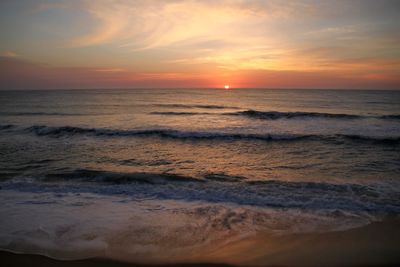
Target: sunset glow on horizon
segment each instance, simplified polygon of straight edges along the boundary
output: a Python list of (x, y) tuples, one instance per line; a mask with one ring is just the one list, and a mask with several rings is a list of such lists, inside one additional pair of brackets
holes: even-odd
[(137, 88), (220, 88), (224, 81), (229, 81), (237, 88), (323, 88), (354, 89), (400, 89), (400, 38), (398, 34), (400, 6), (398, 1), (280, 1), (276, 0), (268, 1), (223, 0), (219, 1), (135, 1), (101, 0), (94, 1), (76, 0), (71, 1), (29, 0), (14, 1), (6, 0), (0, 2), (0, 89)]

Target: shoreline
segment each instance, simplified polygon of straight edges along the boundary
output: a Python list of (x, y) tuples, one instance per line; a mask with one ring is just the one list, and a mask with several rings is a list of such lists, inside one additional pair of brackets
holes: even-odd
[(20, 254), (12, 252), (0, 250), (0, 262), (8, 267), (30, 266), (51, 267), (94, 267), (92, 266), (101, 267), (149, 267), (153, 266), (178, 267), (188, 267), (192, 266), (199, 267), (233, 267), (233, 265), (226, 264), (210, 263), (188, 263), (166, 264), (151, 264), (131, 263), (113, 260), (110, 259), (94, 258), (78, 260), (59, 260), (51, 258), (46, 256), (33, 254)]
[(369, 266), (400, 266), (400, 219), (389, 219), (384, 221), (372, 223), (366, 226), (338, 232), (316, 233), (308, 233), (283, 236), (259, 235), (255, 238), (243, 240), (226, 245), (215, 251), (204, 251), (205, 255), (191, 262), (197, 263), (166, 263), (158, 264), (132, 263), (106, 259), (94, 258), (68, 261), (53, 259), (45, 256), (28, 254), (21, 254), (5, 251), (0, 251), (0, 262), (6, 266), (39, 266), (48, 267), (52, 266), (71, 267), (89, 266), (112, 267), (126, 267), (131, 266), (136, 267), (157, 266), (184, 267), (195, 266), (220, 267), (243, 266), (341, 266)]

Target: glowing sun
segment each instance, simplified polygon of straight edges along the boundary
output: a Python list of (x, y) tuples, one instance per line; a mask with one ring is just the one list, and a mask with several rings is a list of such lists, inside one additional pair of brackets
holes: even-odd
[(230, 86), (229, 85), (225, 85), (224, 88), (225, 89), (230, 89)]

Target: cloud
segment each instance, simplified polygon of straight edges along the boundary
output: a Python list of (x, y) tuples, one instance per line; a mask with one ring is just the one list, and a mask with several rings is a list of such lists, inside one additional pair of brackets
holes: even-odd
[[(251, 79), (255, 73), (263, 73), (267, 76), (281, 74), (305, 82), (306, 73), (312, 73), (317, 77), (328, 77), (353, 84), (355, 80), (362, 81), (395, 81), (394, 76), (399, 73), (400, 65), (398, 29), (400, 24), (397, 18), (399, 4), (389, 1), (351, 1), (339, 0), (334, 2), (311, 0), (298, 1), (220, 0), (99, 0), (63, 1), (37, 1), (36, 12), (28, 13), (33, 26), (24, 32), (10, 32), (9, 36), (27, 36), (13, 44), (13, 38), (4, 38), (11, 43), (1, 49), (17, 47), (24, 57), (33, 61), (40, 60), (56, 66), (75, 66), (75, 68), (36, 66), (43, 72), (34, 79), (55, 83), (55, 76), (64, 81), (66, 76), (71, 77), (64, 84), (101, 85), (100, 81), (107, 85), (135, 86), (145, 81), (164, 81), (169, 84), (183, 84), (192, 81), (205, 86), (211, 86), (227, 79), (234, 79), (234, 74), (241, 81)], [(253, 84), (269, 87), (269, 82), (258, 75)], [(68, 23), (74, 19), (83, 27), (77, 28)], [(20, 16), (17, 22), (28, 24)], [(90, 77), (95, 77), (99, 82), (95, 83)], [(324, 84), (322, 78), (318, 84)], [(89, 75), (86, 80), (83, 74)]]
[(181, 87), (188, 88), (221, 87), (228, 82), (232, 87), (273, 88), (345, 88), (396, 89), (400, 87), (399, 71), (374, 72), (349, 74), (345, 71), (300, 71), (244, 70), (233, 70), (222, 72), (189, 72), (155, 71), (141, 72), (117, 68), (76, 68), (58, 67), (26, 61), (16, 58), (0, 57), (0, 90), (29, 89), (66, 89), (97, 88), (156, 88)]
[(241, 71), (240, 73), (241, 79), (237, 81), (235, 85), (237, 87), (250, 88), (285, 88), (304, 89), (308, 88), (313, 89), (372, 89), (376, 90), (383, 89), (396, 89), (400, 88), (400, 84), (399, 73), (394, 72), (388, 73), (374, 73), (354, 75), (350, 75), (344, 71), (310, 71), (306, 72), (298, 71), (282, 71), (260, 70), (258, 71)]
[[(359, 53), (374, 53), (388, 45), (380, 43), (384, 38), (375, 38), (378, 33), (371, 34), (368, 29), (372, 28), (373, 22), (360, 18), (353, 20), (349, 14), (349, 4), (340, 0), (337, 7), (331, 3), (315, 1), (258, 1), (254, 0), (186, 1), (175, 0), (169, 1), (139, 1), (99, 0), (97, 1), (85, 1), (83, 7), (91, 16), (98, 26), (92, 32), (74, 39), (68, 44), (74, 47), (83, 47), (101, 45), (108, 45), (120, 50), (135, 53), (146, 51), (163, 51), (163, 53), (175, 53), (175, 57), (166, 61), (182, 65), (211, 64), (218, 68), (229, 70), (247, 69), (274, 70), (313, 70), (320, 68), (328, 70), (336, 68), (333, 63), (325, 64), (329, 60), (335, 62), (341, 59), (349, 59), (349, 54), (355, 54), (355, 57), (366, 56)], [(321, 47), (330, 45), (340, 47), (331, 53), (299, 53), (300, 50), (314, 49), (316, 43)], [(342, 23), (327, 21), (325, 17), (340, 16), (344, 18)], [(355, 1), (353, 9), (362, 9), (358, 13), (366, 9), (361, 3)], [(364, 44), (361, 50), (358, 42), (362, 36)]]
[(93, 88), (130, 88), (163, 87), (193, 87), (193, 83), (201, 87), (210, 87), (210, 82), (204, 75), (198, 74), (166, 72), (143, 72), (127, 71), (122, 69), (96, 68), (78, 68), (56, 67), (45, 64), (36, 63), (8, 57), (0, 57), (0, 90), (27, 89), (70, 89)]
[[(195, 0), (183, 1), (179, 0), (161, 1), (150, 0), (142, 1), (98, 0), (96, 1), (85, 1), (83, 8), (91, 15), (93, 20), (97, 22), (98, 26), (94, 31), (71, 41), (72, 46), (88, 46), (109, 43), (121, 43), (121, 47), (130, 47), (135, 50), (156, 48), (179, 44), (184, 45), (186, 41), (192, 45), (197, 39), (199, 47), (207, 41), (228, 40), (233, 43), (250, 43), (259, 38), (264, 29), (268, 27), (268, 22), (275, 18), (283, 20), (297, 18), (314, 12), (313, 5), (292, 1), (287, 2), (283, 5), (281, 1), (271, 1), (235, 0), (205, 1)], [(264, 41), (269, 38), (262, 38)]]
[(41, 12), (46, 11), (52, 9), (64, 9), (68, 7), (69, 5), (65, 2), (45, 2), (43, 3), (39, 3), (34, 6), (31, 10), (31, 12), (37, 13), (35, 12)]
[(126, 72), (126, 70), (121, 68), (104, 68), (102, 69), (96, 69), (93, 71), (102, 72)]
[(12, 51), (4, 51), (0, 53), (0, 56), (4, 57), (13, 58), (21, 56), (16, 53)]

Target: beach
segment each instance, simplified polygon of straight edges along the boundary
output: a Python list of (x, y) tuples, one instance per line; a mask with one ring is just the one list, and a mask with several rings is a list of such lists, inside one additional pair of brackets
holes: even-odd
[[(372, 224), (364, 227), (344, 231), (318, 234), (301, 234), (292, 236), (278, 237), (264, 236), (260, 235), (255, 238), (241, 240), (240, 242), (226, 245), (215, 250), (206, 252), (197, 259), (192, 259), (195, 263), (184, 263), (163, 265), (159, 264), (157, 266), (174, 266), (178, 267), (194, 266), (198, 267), (205, 266), (214, 267), (239, 266), (397, 266), (400, 261), (400, 223), (398, 219), (391, 219), (386, 221)], [(106, 267), (145, 266), (156, 266), (135, 263), (113, 261), (109, 259), (94, 259), (63, 261), (53, 259), (38, 255), (18, 254), (2, 251), (0, 255), (1, 262), (9, 266), (41, 266), (45, 267), (56, 266), (102, 266)], [(212, 262), (228, 261), (233, 265), (211, 263)]]

